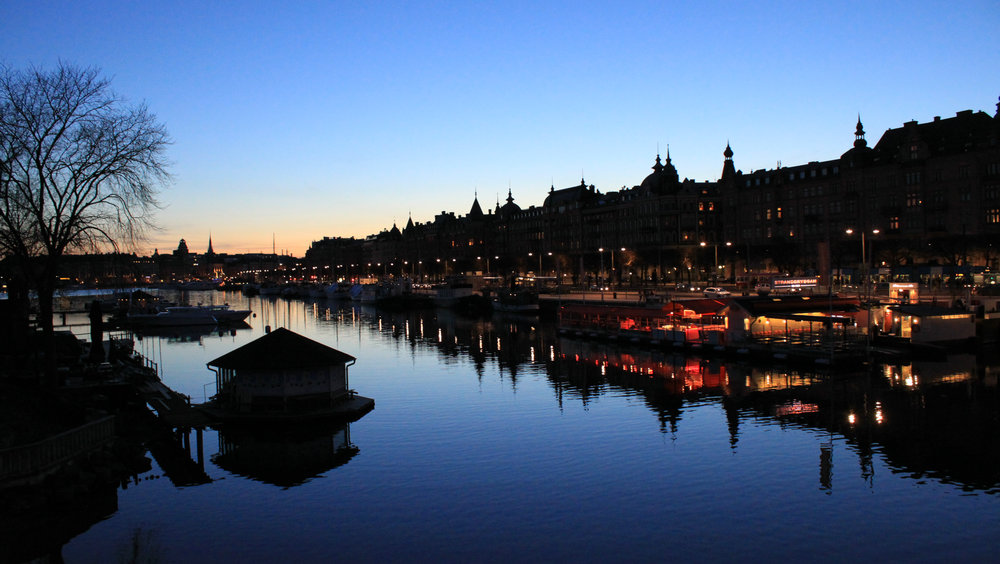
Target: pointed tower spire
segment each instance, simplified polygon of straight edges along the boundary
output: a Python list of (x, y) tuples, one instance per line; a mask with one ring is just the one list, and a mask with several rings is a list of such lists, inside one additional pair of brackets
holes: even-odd
[(854, 148), (861, 149), (867, 147), (867, 143), (865, 139), (865, 134), (862, 123), (860, 118), (860, 114), (858, 114), (858, 120), (856, 126)]
[(207, 255), (214, 255), (211, 233), (210, 234), (208, 244)]
[(483, 217), (484, 213), (478, 201), (478, 191), (476, 190), (473, 204), (471, 209), (469, 213), (469, 217), (475, 219), (479, 219)]

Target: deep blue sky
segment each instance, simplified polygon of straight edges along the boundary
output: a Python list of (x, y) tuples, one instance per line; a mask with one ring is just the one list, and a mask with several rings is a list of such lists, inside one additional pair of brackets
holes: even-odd
[(365, 236), (408, 220), (429, 221), (442, 210), (467, 213), (477, 192), (485, 210), (505, 198), (509, 186), (520, 206), (540, 205), (549, 189), (579, 184), (581, 176), (604, 192), (641, 183), (658, 151), (669, 152), (682, 178), (717, 180), (727, 140), (732, 144), (737, 168), (745, 171), (837, 157), (851, 146), (858, 113), (873, 145), (886, 129), (970, 109), (994, 113), (1000, 89), (1000, 6), (999, 2), (773, 2), (753, 7), (743, 2), (497, 2), (169, 2), (162, 7), (140, 2), (49, 2), (9, 0), (0, 4), (0, 62), (13, 67), (54, 67), (59, 60), (102, 69), (122, 96), (146, 103), (171, 132), (174, 184), (161, 195), (166, 207), (157, 217), (161, 229), (140, 253), (170, 250), (184, 237), (193, 251), (204, 251), (210, 231), (217, 251), (270, 251), (272, 244), (300, 256), (311, 241), (327, 236)]

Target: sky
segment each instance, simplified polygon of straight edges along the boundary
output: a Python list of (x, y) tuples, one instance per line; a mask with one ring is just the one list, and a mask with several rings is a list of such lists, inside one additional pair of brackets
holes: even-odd
[(171, 252), (184, 237), (192, 252), (205, 252), (210, 235), (216, 253), (276, 252), (302, 256), (312, 241), (328, 237), (364, 237), (407, 222), (427, 222), (443, 211), (467, 214), (477, 196), (485, 211), (511, 195), (520, 207), (541, 206), (549, 189), (578, 185), (582, 179), (604, 192), (641, 184), (658, 154), (669, 154), (681, 177), (714, 182), (721, 173), (725, 146), (731, 144), (737, 169), (748, 171), (836, 158), (851, 147), (859, 115), (872, 146), (886, 129), (970, 109), (995, 114), (1000, 88), (1000, 1), (790, 2), (338, 2), (59, 2), (6, 0), (0, 4), (0, 63), (15, 68), (53, 68), (61, 62), (100, 69), (120, 96), (147, 105), (169, 132), (172, 182), (161, 192), (155, 230), (136, 253)]

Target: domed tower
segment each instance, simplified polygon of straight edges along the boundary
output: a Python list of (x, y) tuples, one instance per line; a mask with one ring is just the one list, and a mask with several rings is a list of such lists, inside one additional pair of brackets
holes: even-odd
[(721, 180), (729, 180), (736, 176), (736, 171), (732, 158), (734, 154), (727, 140), (727, 145), (723, 153), (725, 158)]
[(506, 200), (506, 204), (499, 208), (499, 213), (501, 217), (505, 219), (510, 217), (515, 214), (521, 211), (521, 209), (518, 205), (514, 203), (514, 200), (511, 194), (511, 190), (509, 188), (508, 192), (508, 196)]
[(870, 163), (872, 150), (867, 144), (865, 137), (865, 133), (859, 114), (855, 132), (855, 139), (853, 148), (844, 153), (841, 157), (843, 165), (847, 167), (861, 166)]
[(657, 154), (654, 165), (652, 166), (653, 172), (646, 177), (639, 187), (648, 194), (659, 195), (674, 193), (678, 189), (679, 183), (679, 177), (676, 169), (672, 164), (668, 148), (666, 160), (666, 164), (661, 164), (660, 155)]

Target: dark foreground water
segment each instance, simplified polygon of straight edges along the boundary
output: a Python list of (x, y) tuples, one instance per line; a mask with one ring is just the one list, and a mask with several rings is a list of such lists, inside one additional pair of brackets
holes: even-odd
[(161, 364), (165, 383), (199, 401), (214, 388), (205, 363), (262, 335), (264, 325), (283, 326), (359, 358), (349, 373), (353, 389), (376, 400), (375, 410), (348, 426), (310, 427), (293, 432), (204, 430), (204, 483), (168, 474), (161, 461), (117, 493), (110, 514), (61, 547), (66, 562), (111, 562), (137, 551), (165, 562), (488, 561), (985, 561), (994, 559), (1000, 522), (1000, 455), (997, 372), (968, 357), (836, 377), (702, 361), (560, 339), (551, 325), (523, 319), (466, 320), (443, 310), (394, 314), (344, 304), (243, 297), (236, 294), (198, 293), (187, 300), (248, 305), (254, 312), (250, 330), (144, 338), (136, 347)]

